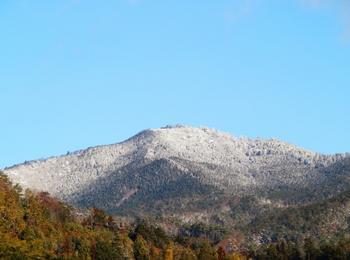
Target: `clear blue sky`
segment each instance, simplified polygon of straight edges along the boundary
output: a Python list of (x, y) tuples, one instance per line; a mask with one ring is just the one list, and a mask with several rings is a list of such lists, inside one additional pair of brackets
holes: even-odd
[(0, 2), (0, 137), (0, 168), (27, 160), (41, 158), (95, 145), (119, 142), (144, 129), (178, 123), (216, 128), (239, 136), (260, 137), (275, 137), (318, 152), (329, 153), (350, 152), (350, 20), (347, 14), (350, 10), (345, 1), (299, 0), (248, 0), (196, 1), (106, 0), (102, 1), (74, 0), (5, 0)]

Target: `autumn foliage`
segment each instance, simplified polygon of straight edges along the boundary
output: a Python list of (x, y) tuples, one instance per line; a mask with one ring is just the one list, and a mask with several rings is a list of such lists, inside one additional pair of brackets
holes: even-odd
[(0, 172), (0, 259), (104, 259), (108, 260), (119, 259), (134, 259), (138, 260), (159, 259), (173, 260), (218, 259), (234, 259), (225, 254), (221, 248), (219, 252), (208, 240), (194, 240), (190, 243), (185, 245), (177, 242), (169, 236), (160, 228), (143, 221), (139, 221), (133, 225), (121, 228), (115, 223), (114, 219), (103, 211), (96, 208), (91, 209), (89, 213), (79, 217), (75, 209), (51, 197), (46, 193), (35, 193), (28, 190), (24, 192), (17, 186), (13, 186), (6, 176)]
[(233, 252), (235, 238), (226, 235), (226, 231), (216, 226), (208, 227), (202, 224), (181, 227), (178, 234), (171, 237), (160, 227), (143, 220), (139, 220), (132, 224), (120, 226), (113, 218), (100, 209), (94, 208), (87, 212), (82, 213), (52, 197), (47, 193), (35, 193), (28, 190), (23, 192), (19, 186), (13, 185), (4, 174), (0, 173), (0, 259), (93, 259), (120, 260), (124, 259), (147, 260), (232, 260), (259, 259), (350, 259), (350, 234), (343, 234), (337, 238), (318, 240), (308, 237), (292, 240), (280, 239), (243, 252)]

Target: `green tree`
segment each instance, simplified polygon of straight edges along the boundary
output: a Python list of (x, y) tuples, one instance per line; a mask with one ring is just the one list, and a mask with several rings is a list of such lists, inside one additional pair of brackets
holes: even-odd
[(115, 249), (117, 256), (116, 258), (122, 260), (132, 259), (134, 258), (133, 251), (133, 242), (125, 233), (121, 232), (116, 232), (116, 233), (113, 240), (113, 246)]
[(218, 256), (216, 251), (214, 247), (212, 247), (210, 243), (207, 241), (205, 241), (201, 244), (199, 252), (198, 257), (199, 260), (217, 260)]
[(150, 250), (147, 244), (147, 243), (141, 235), (138, 235), (134, 243), (134, 255), (136, 260), (149, 260), (150, 258)]
[(110, 242), (103, 239), (97, 239), (95, 247), (95, 254), (94, 259), (99, 260), (106, 260), (117, 259), (117, 253), (112, 246), (112, 245)]
[(320, 251), (318, 246), (315, 240), (311, 238), (306, 238), (304, 241), (304, 245), (305, 259), (309, 260), (311, 259), (315, 259), (320, 255)]

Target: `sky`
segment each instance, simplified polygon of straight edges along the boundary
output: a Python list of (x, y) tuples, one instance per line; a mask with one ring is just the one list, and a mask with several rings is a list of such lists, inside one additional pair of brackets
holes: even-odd
[(350, 152), (350, 1), (340, 0), (239, 0), (203, 1), (111, 0), (98, 1), (82, 0), (2, 0), (0, 7), (0, 168), (33, 159), (43, 158), (97, 145), (120, 142), (144, 129), (176, 124), (211, 127), (239, 136), (266, 138), (277, 138), (320, 153), (335, 153)]

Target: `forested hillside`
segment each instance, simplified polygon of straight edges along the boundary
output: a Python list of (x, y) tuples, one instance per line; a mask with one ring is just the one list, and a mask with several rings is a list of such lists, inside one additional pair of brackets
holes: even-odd
[[(79, 208), (87, 208), (97, 207), (111, 214), (137, 218), (153, 217), (167, 221), (171, 219), (181, 224), (192, 224), (203, 222), (212, 225), (221, 225), (228, 229), (243, 230), (259, 222), (261, 218), (277, 212), (286, 211), (310, 206), (332, 198), (350, 190), (350, 154), (324, 155), (308, 151), (285, 142), (273, 139), (267, 140), (236, 137), (214, 129), (183, 126), (176, 125), (155, 129), (145, 130), (123, 142), (109, 145), (93, 147), (61, 156), (28, 162), (3, 169), (12, 181), (31, 190), (47, 192), (64, 202)], [(344, 216), (350, 216), (347, 210), (342, 210)], [(347, 229), (347, 225), (341, 225), (340, 229)]]
[(73, 208), (51, 197), (46, 193), (34, 193), (28, 190), (23, 193), (19, 186), (13, 186), (5, 175), (1, 173), (0, 178), (0, 259), (137, 259), (242, 259), (247, 258), (237, 253), (225, 254), (222, 248), (218, 249), (207, 239), (203, 237), (192, 238), (188, 237), (179, 238), (175, 236), (170, 237), (159, 227), (141, 220), (129, 225), (122, 225), (102, 211), (95, 208), (90, 210), (87, 214), (78, 215)]
[[(346, 235), (331, 238), (327, 237), (316, 239), (304, 236), (298, 240), (276, 238), (276, 240), (256, 247), (239, 248), (233, 239), (230, 239), (229, 231), (217, 226), (210, 226), (200, 223), (182, 227), (175, 233), (165, 232), (155, 221), (137, 220), (133, 223), (124, 223), (98, 209), (94, 208), (85, 213), (79, 212), (73, 208), (51, 197), (46, 193), (34, 193), (28, 190), (23, 192), (19, 186), (13, 186), (6, 175), (0, 173), (0, 259), (7, 259), (137, 259), (181, 259), (185, 260), (194, 259), (204, 260), (245, 259), (253, 258), (258, 259), (346, 259), (350, 257), (350, 238)], [(275, 218), (282, 217), (278, 214)], [(339, 199), (344, 199), (345, 195)]]

